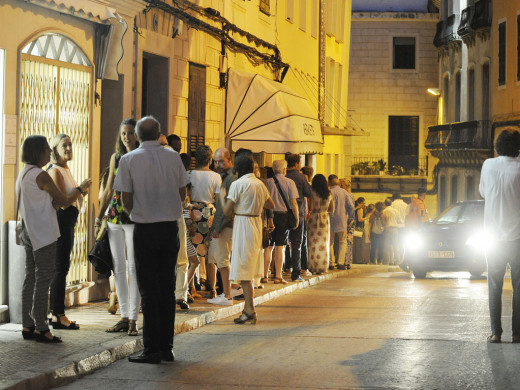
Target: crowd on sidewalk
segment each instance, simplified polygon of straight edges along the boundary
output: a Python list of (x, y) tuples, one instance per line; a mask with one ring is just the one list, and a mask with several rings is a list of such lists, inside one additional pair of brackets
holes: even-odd
[[(137, 318), (141, 306), (144, 317), (144, 353), (131, 361), (147, 363), (173, 359), (173, 324), (176, 304), (183, 310), (189, 310), (189, 304), (202, 297), (198, 290), (205, 289), (209, 294), (207, 303), (230, 306), (239, 294), (245, 301), (244, 310), (235, 323), (256, 323), (257, 318), (253, 302), (254, 288), (262, 288), (265, 283), (285, 284), (302, 281), (302, 277), (323, 273), (333, 269), (348, 269), (352, 262), (397, 264), (403, 259), (399, 236), (405, 226), (427, 218), (423, 200), (425, 191), (421, 190), (409, 206), (397, 195), (367, 207), (363, 198), (353, 199), (349, 180), (315, 173), (310, 166), (302, 166), (300, 155), (287, 153), (283, 160), (275, 160), (271, 167), (258, 167), (250, 150), (240, 149), (232, 156), (228, 149), (220, 148), (213, 152), (208, 145), (199, 146), (191, 156), (180, 152), (183, 144), (177, 135), (161, 135), (160, 125), (152, 116), (137, 121), (128, 118), (120, 124), (113, 155), (100, 183), (99, 210), (95, 224), (97, 240), (106, 237), (112, 259), (112, 298), (117, 297), (121, 319), (106, 332), (126, 332), (131, 336), (138, 335)], [(92, 183), (88, 178), (78, 186), (68, 167), (72, 157), (72, 139), (61, 133), (48, 143), (44, 136), (29, 136), (22, 145), (22, 159), (26, 164), (18, 178), (16, 187), (22, 224), (20, 234), (27, 256), (22, 308), (24, 338), (45, 342), (62, 342), (49, 331), (49, 323), (56, 329), (77, 330), (81, 327), (65, 315), (64, 299), (65, 283), (74, 241), (74, 227), (84, 199)], [(50, 285), (52, 319), (47, 319), (47, 300)], [(115, 299), (110, 299), (110, 310), (114, 311)]]

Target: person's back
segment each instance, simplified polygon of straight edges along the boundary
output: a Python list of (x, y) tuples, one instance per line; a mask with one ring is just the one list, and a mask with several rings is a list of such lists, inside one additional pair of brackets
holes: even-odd
[(511, 241), (520, 239), (520, 196), (519, 192), (520, 186), (520, 161), (515, 157), (499, 156), (495, 158), (487, 159), (483, 164), (479, 189), (481, 196), (485, 199), (484, 214), (484, 222), (488, 230), (493, 232), (496, 240), (501, 241)]

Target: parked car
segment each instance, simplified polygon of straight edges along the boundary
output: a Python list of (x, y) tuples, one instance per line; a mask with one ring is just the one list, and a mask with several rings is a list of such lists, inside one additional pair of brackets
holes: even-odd
[(492, 238), (483, 231), (484, 200), (457, 202), (446, 209), (435, 219), (425, 224), (415, 232), (409, 232), (405, 239), (405, 261), (416, 278), (424, 278), (429, 271), (469, 271), (472, 276), (479, 277), (486, 269), (485, 250), (492, 242)]

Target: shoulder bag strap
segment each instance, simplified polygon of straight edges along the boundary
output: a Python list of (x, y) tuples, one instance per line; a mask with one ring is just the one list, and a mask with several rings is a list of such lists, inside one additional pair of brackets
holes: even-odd
[(281, 195), (288, 212), (292, 212), (292, 208), (290, 207), (286, 198), (282, 190), (276, 177), (277, 176), (273, 176), (273, 178), (280, 194)]
[(34, 169), (34, 167), (32, 167), (26, 171), (22, 178), (20, 182), (19, 195), (18, 193), (17, 207), (15, 215), (15, 221), (19, 220), (18, 219), (20, 204), (21, 195), (22, 189), (22, 184), (25, 177), (30, 170)]

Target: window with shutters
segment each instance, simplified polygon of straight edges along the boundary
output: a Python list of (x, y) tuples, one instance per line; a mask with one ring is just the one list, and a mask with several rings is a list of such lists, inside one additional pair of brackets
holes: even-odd
[(206, 103), (206, 67), (195, 63), (190, 63), (189, 68), (189, 86), (188, 109), (188, 153), (190, 154), (191, 162), (191, 167), (194, 168), (194, 153), (197, 147), (205, 144), (205, 125)]
[(499, 29), (498, 40), (499, 38), (498, 47), (498, 85), (505, 85), (506, 81), (506, 24), (507, 23), (503, 22), (499, 24)]

